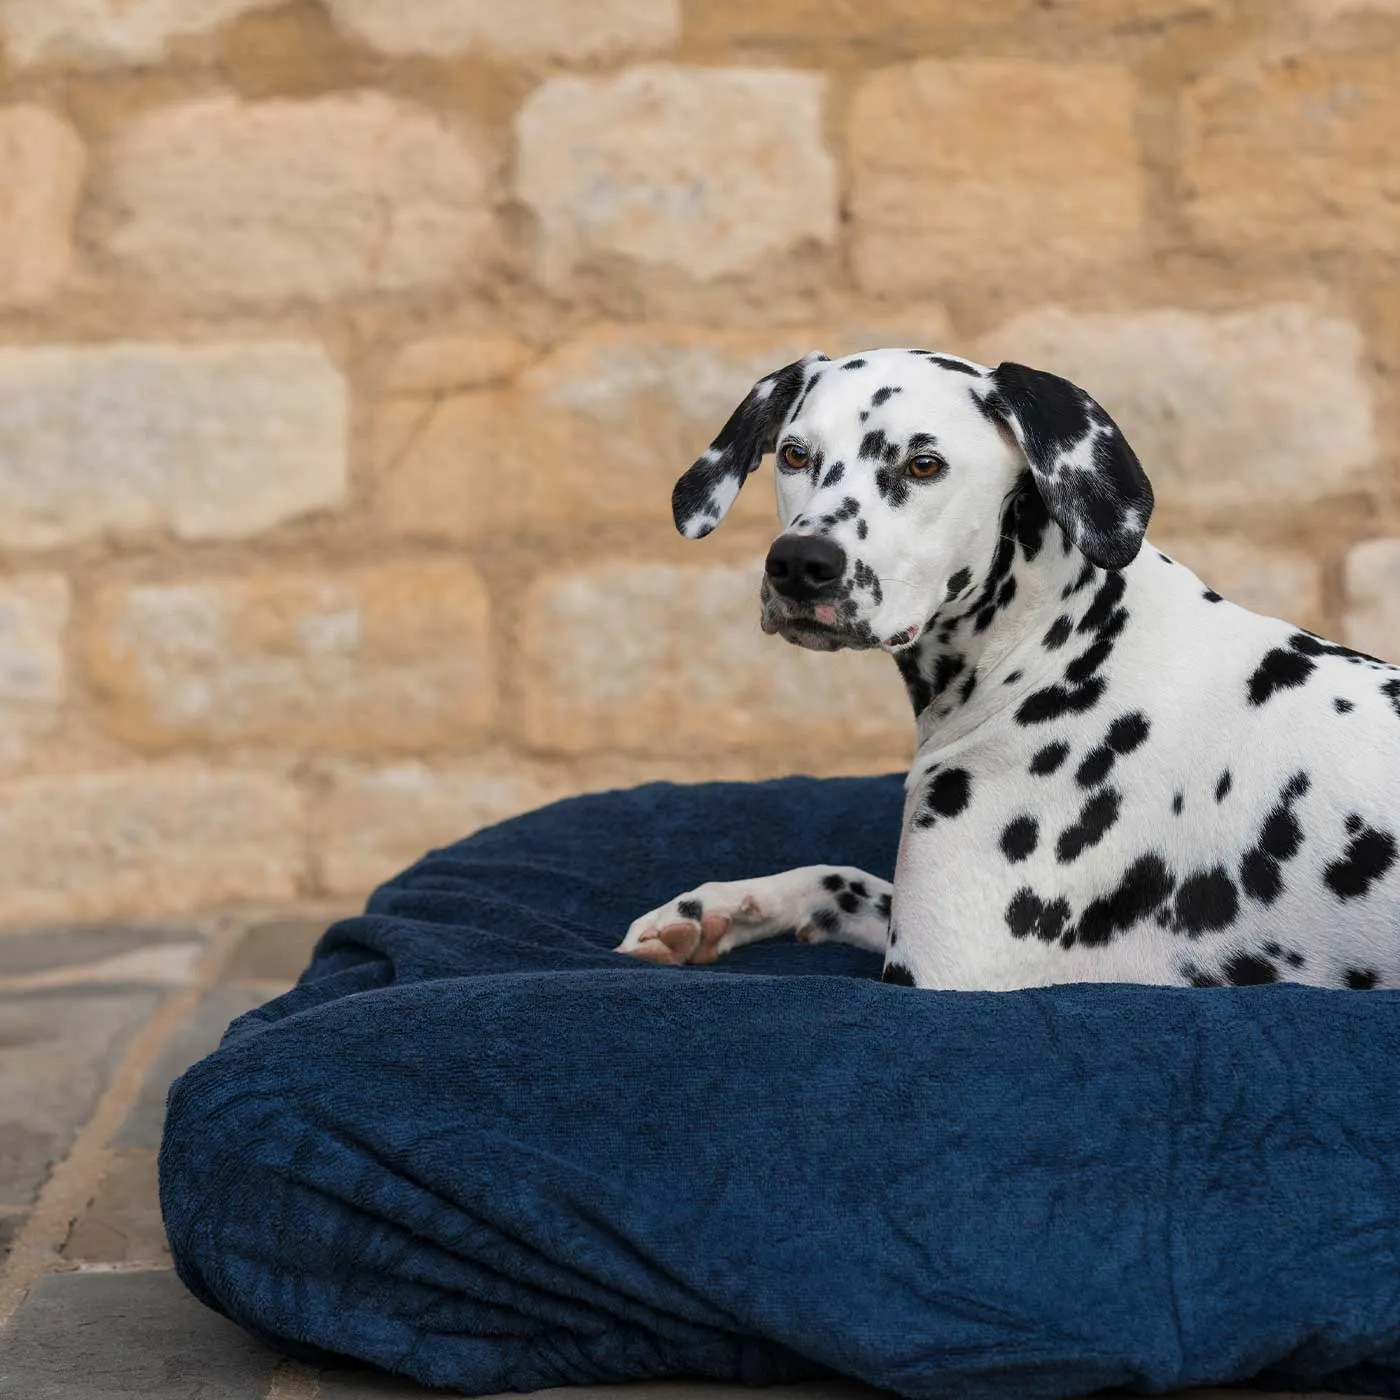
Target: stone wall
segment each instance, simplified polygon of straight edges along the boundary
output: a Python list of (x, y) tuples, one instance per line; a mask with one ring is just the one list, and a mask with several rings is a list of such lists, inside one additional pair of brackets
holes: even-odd
[(24, 0), (0, 1), (0, 923), (154, 914), (231, 901), (355, 895), (428, 845), (568, 790), (647, 778), (864, 770), (903, 762), (912, 730), (893, 667), (880, 657), (805, 655), (757, 632), (754, 588), (772, 511), (764, 486), (749, 489), (729, 526), (701, 546), (680, 542), (668, 521), (668, 489), (755, 376), (806, 349), (918, 342), (987, 358), (1010, 354), (1079, 379), (1124, 423), (1159, 486), (1156, 538), (1228, 594), (1400, 658), (1400, 4), (1395, 0)]

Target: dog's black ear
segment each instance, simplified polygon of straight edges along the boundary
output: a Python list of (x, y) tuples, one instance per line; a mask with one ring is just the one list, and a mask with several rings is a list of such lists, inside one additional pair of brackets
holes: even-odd
[(708, 449), (677, 482), (671, 498), (676, 527), (686, 538), (699, 539), (710, 533), (727, 514), (748, 475), (757, 469), (763, 456), (774, 449), (778, 432), (822, 373), (816, 366), (830, 357), (815, 351), (759, 380), (735, 410)]
[(1083, 390), (1059, 376), (1007, 362), (991, 372), (992, 392), (980, 399), (984, 412), (1007, 426), (1021, 448), (1050, 515), (1091, 562), (1107, 569), (1122, 569), (1139, 553), (1154, 503), (1152, 487), (1127, 439), (1103, 408)]

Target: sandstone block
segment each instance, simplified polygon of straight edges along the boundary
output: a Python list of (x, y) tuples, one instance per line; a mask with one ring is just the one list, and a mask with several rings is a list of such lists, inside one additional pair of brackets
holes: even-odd
[(1365, 370), (1365, 343), (1355, 324), (1303, 305), (1275, 304), (1218, 316), (1165, 308), (1126, 315), (1078, 315), (1053, 306), (1026, 313), (986, 337), (978, 356), (991, 364), (1010, 358), (1065, 376), (1097, 398), (1128, 436), (1162, 500), (1218, 509), (1272, 501), (1306, 503), (1355, 485), (1377, 456), (1374, 406)]
[(320, 301), (378, 291), (394, 291), (465, 276), (476, 265), (488, 241), (491, 224), (485, 164), (468, 142), (435, 115), (373, 92), (355, 92), (302, 101), (277, 100), (247, 104), (223, 95), (160, 108), (134, 119), (121, 133), (111, 154), (113, 192), (124, 216), (109, 245), (117, 257), (178, 295), (263, 301), (297, 298)]
[(528, 344), (506, 337), (487, 337), (453, 334), (444, 334), (409, 343), (400, 350), (386, 372), (382, 388), (386, 394), (408, 396), (429, 396), (489, 386), (507, 381), (517, 375), (537, 354)]
[(361, 895), (433, 849), (464, 837), (485, 826), (566, 796), (578, 788), (567, 777), (513, 757), (487, 757), (467, 767), (413, 764), (371, 769), (340, 768), (332, 773), (329, 786), (313, 817), (313, 845), (319, 860), (322, 883), (333, 894)]
[(67, 277), (73, 261), (73, 226), (86, 170), (86, 153), (81, 139), (69, 124), (38, 105), (22, 104), (0, 109), (0, 303), (22, 305), (41, 301), (58, 289)]
[(1400, 246), (1394, 166), (1395, 133), (1400, 127), (1400, 96), (1393, 55), (1381, 52), (1343, 54), (1314, 49), (1265, 64), (1260, 71), (1214, 74), (1198, 80), (1184, 96), (1182, 162), (1188, 220), (1197, 237), (1208, 246), (1253, 251), (1262, 246), (1274, 253), (1325, 250), (1394, 253)]
[(326, 0), (334, 21), (343, 32), (391, 56), (422, 55), (438, 57), (469, 51), (512, 57), (580, 60), (609, 57), (624, 52), (665, 50), (679, 39), (681, 18), (679, 0), (532, 0), (506, 5), (494, 0), (414, 0), (409, 7), (391, 0)]
[(230, 900), (287, 899), (294, 896), (304, 872), (302, 799), (296, 788), (279, 775), (245, 770), (214, 771), (195, 764), (175, 763), (66, 776), (19, 779), (0, 786), (0, 887), (5, 890), (3, 920), (17, 924), (189, 911)]
[(761, 633), (758, 620), (759, 560), (745, 566), (615, 564), (541, 578), (527, 597), (520, 664), (526, 688), (521, 727), (527, 741), (539, 749), (574, 753), (603, 749), (659, 753), (732, 749), (764, 744), (847, 746), (912, 744), (913, 726), (910, 704), (892, 661), (878, 654), (808, 652)]
[(1127, 70), (1104, 64), (1055, 65), (1031, 60), (923, 60), (878, 71), (860, 81), (852, 102), (849, 143), (855, 272), (861, 287), (870, 292), (900, 294), (955, 285), (969, 278), (994, 279), (1003, 285), (1029, 285), (1060, 270), (1118, 261), (1139, 251), (1143, 219), (1141, 160), (1134, 132), (1136, 85)]
[(35, 741), (57, 728), (67, 689), (65, 640), (70, 608), (70, 591), (67, 579), (55, 574), (32, 574), (0, 579), (0, 766), (16, 765), (27, 757)]
[(837, 169), (821, 138), (825, 80), (821, 75), (777, 70), (705, 68), (651, 65), (607, 77), (557, 76), (532, 92), (517, 117), (517, 192), (539, 221), (538, 270), (551, 288), (565, 287), (576, 264), (608, 253), (646, 264), (670, 266), (701, 282), (751, 271), (766, 258), (808, 245), (830, 245), (837, 234)]
[(269, 573), (247, 578), (168, 584), (115, 585), (99, 592), (87, 653), (107, 726), (128, 741), (159, 749), (193, 741), (217, 745), (263, 744), (314, 750), (399, 751), (477, 737), (496, 708), (487, 594), (478, 574), (469, 565), (430, 562), (391, 564), (345, 573)]
[(1400, 662), (1400, 539), (1380, 538), (1362, 542), (1351, 549), (1345, 563), (1345, 594), (1344, 639), (1349, 645), (1390, 662)]
[(10, 59), (21, 67), (45, 60), (86, 67), (124, 66), (159, 61), (175, 39), (210, 32), (242, 14), (274, 4), (279, 0), (39, 0), (0, 0), (0, 32)]
[(0, 545), (48, 549), (110, 533), (128, 534), (166, 529), (185, 539), (242, 538), (303, 514), (340, 505), (347, 483), (347, 404), (344, 380), (319, 345), (294, 341), (219, 345), (122, 344), (0, 348)]

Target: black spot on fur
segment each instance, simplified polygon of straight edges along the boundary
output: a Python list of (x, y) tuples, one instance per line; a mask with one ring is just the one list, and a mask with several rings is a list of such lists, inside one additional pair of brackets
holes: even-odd
[(1248, 682), (1248, 698), (1251, 705), (1260, 706), (1279, 691), (1303, 685), (1316, 668), (1316, 663), (1301, 654), (1277, 648), (1267, 652)]
[(1101, 678), (1094, 676), (1079, 685), (1068, 686), (1056, 684), (1034, 692), (1024, 700), (1015, 713), (1015, 722), (1027, 726), (1051, 721), (1069, 714), (1082, 714), (1093, 708), (1103, 694), (1105, 683)]
[(868, 362), (863, 358), (857, 357), (844, 362), (839, 365), (839, 368), (843, 370), (856, 370), (864, 367)]
[(1070, 750), (1068, 744), (1062, 741), (1057, 741), (1042, 747), (1032, 758), (1029, 769), (1030, 774), (1041, 776), (1052, 774), (1062, 765)]
[(682, 918), (689, 920), (698, 921), (703, 917), (703, 902), (698, 899), (687, 899), (679, 902), (677, 908), (678, 915)]
[(1070, 863), (1087, 849), (1099, 843), (1117, 821), (1121, 808), (1121, 795), (1116, 789), (1108, 788), (1094, 793), (1085, 803), (1076, 821), (1062, 832), (1056, 843), (1056, 857), (1062, 863)]
[(1238, 986), (1270, 984), (1279, 981), (1279, 974), (1274, 965), (1265, 958), (1250, 953), (1239, 953), (1230, 958), (1224, 965), (1224, 973), (1229, 983)]
[(1172, 808), (1174, 815), (1180, 815), (1184, 807), (1184, 794), (1178, 791), (1174, 796), (1173, 801)]
[(1115, 762), (1115, 754), (1110, 748), (1102, 745), (1090, 751), (1082, 761), (1075, 775), (1076, 781), (1081, 787), (1090, 788), (1098, 786), (1107, 778)]
[(1257, 844), (1245, 853), (1241, 861), (1240, 882), (1246, 894), (1267, 906), (1277, 899), (1283, 888), (1281, 865), (1296, 855), (1303, 842), (1302, 828), (1292, 810), (1292, 803), (1309, 791), (1310, 781), (1305, 773), (1294, 774), (1285, 785), (1278, 800), (1265, 816)]
[(1137, 711), (1124, 714), (1113, 721), (1109, 727), (1106, 737), (1106, 744), (1119, 755), (1126, 755), (1132, 752), (1146, 740), (1150, 731), (1150, 722), (1142, 712)]
[(1222, 595), (1207, 587), (1202, 595), (1205, 600), (1211, 603), (1217, 603), (1223, 601)]
[(1377, 986), (1379, 979), (1378, 974), (1373, 970), (1352, 968), (1347, 971), (1345, 977), (1345, 985), (1351, 990), (1368, 990), (1373, 989)]
[(948, 370), (980, 378), (982, 373), (971, 366), (938, 354), (928, 353), (928, 358), (930, 362)]
[(1039, 832), (1038, 824), (1031, 816), (1021, 816), (1009, 823), (1002, 833), (1000, 844), (1002, 850), (1008, 861), (1015, 863), (1028, 858), (1035, 850), (1038, 844)]
[(914, 977), (907, 967), (895, 962), (887, 962), (882, 973), (881, 982), (889, 984), (910, 987), (915, 987)]
[(824, 877), (821, 883), (823, 888), (831, 892), (836, 892), (844, 889), (846, 885), (844, 877), (837, 873), (831, 873)]
[(1232, 776), (1230, 770), (1226, 769), (1222, 772), (1215, 789), (1215, 800), (1220, 804), (1232, 789)]
[(1086, 907), (1074, 931), (1074, 941), (1086, 947), (1106, 946), (1117, 933), (1125, 932), (1154, 913), (1172, 893), (1173, 879), (1161, 857), (1155, 854), (1147, 854), (1134, 861), (1124, 873), (1117, 887), (1106, 897), (1096, 900)]
[(1032, 490), (1022, 490), (1015, 497), (1013, 521), (1017, 540), (1021, 546), (1024, 559), (1028, 563), (1033, 562), (1041, 550), (1046, 532), (1050, 524), (1049, 512), (1039, 492)]
[(1352, 837), (1343, 856), (1327, 865), (1323, 874), (1327, 885), (1341, 900), (1365, 896), (1373, 883), (1382, 878), (1396, 862), (1397, 846), (1393, 836), (1363, 823)]
[(871, 401), (872, 408), (881, 406), (896, 393), (902, 392), (902, 388), (898, 386), (883, 386), (875, 391)]
[(1202, 989), (1223, 986), (1221, 979), (1200, 969), (1193, 964), (1186, 964), (1180, 970), (1180, 974), (1192, 987)]
[(1061, 939), (1070, 920), (1071, 911), (1066, 899), (1056, 898), (1046, 902), (1031, 889), (1023, 888), (1014, 895), (1005, 912), (1005, 921), (1013, 937), (1020, 939), (1033, 936), (1048, 944)]
[(940, 696), (965, 669), (965, 662), (959, 653), (945, 653), (940, 655), (935, 665), (932, 687), (934, 697)]
[(1003, 685), (1009, 686), (1015, 684), (1021, 680), (1023, 673), (1019, 670), (1015, 670), (1007, 675), (1003, 680)]
[(1102, 638), (1069, 663), (1065, 668), (1064, 679), (1072, 685), (1080, 686), (1093, 677), (1111, 654), (1113, 642)]
[(889, 441), (883, 430), (875, 429), (867, 432), (863, 437), (859, 450), (859, 459), (883, 461), (889, 446)]
[(970, 802), (972, 787), (972, 776), (966, 769), (956, 768), (938, 771), (927, 785), (923, 808), (915, 824), (923, 828), (931, 827), (938, 818), (955, 818), (965, 811)]
[(1044, 636), (1042, 644), (1046, 650), (1057, 650), (1067, 641), (1073, 630), (1073, 619), (1067, 615), (1062, 615), (1053, 623)]
[(887, 918), (891, 915), (892, 901), (892, 896), (888, 893), (884, 893), (879, 896), (877, 903), (877, 909), (881, 916)]
[(1366, 664), (1377, 667), (1385, 667), (1386, 663), (1371, 655), (1319, 637), (1306, 631), (1299, 631), (1290, 637), (1289, 644), (1294, 651), (1309, 657), (1328, 656), (1343, 658), (1354, 664)]
[(1381, 692), (1389, 701), (1396, 714), (1400, 717), (1400, 680), (1391, 680), (1384, 683), (1381, 687)]
[(1336, 712), (1342, 714), (1351, 713), (1354, 709), (1354, 703), (1346, 698), (1338, 697), (1333, 699), (1333, 706)]
[(946, 590), (946, 597), (952, 599), (965, 590), (971, 582), (972, 578), (971, 570), (965, 567), (955, 572), (947, 581)]
[(933, 700), (933, 690), (928, 680), (922, 674), (916, 649), (911, 648), (896, 654), (896, 664), (905, 682), (916, 717), (922, 713)]
[(967, 676), (960, 689), (960, 702), (965, 705), (970, 699), (975, 689), (978, 678), (978, 673), (975, 667)]
[(835, 910), (828, 908), (822, 908), (815, 911), (811, 918), (813, 924), (827, 934), (834, 934), (839, 930), (841, 923), (840, 917)]
[(844, 463), (839, 461), (830, 466), (819, 484), (824, 489), (839, 483), (844, 477)]
[(866, 540), (868, 533), (868, 525), (863, 517), (857, 520), (856, 529), (857, 535), (860, 540)]
[(1238, 916), (1239, 902), (1236, 886), (1223, 867), (1218, 866), (1194, 873), (1185, 879), (1178, 888), (1174, 905), (1174, 915), (1178, 929), (1194, 938), (1204, 932), (1228, 928)]
[(837, 896), (836, 903), (846, 914), (855, 914), (859, 910), (861, 903), (860, 898), (848, 889), (843, 891)]
[(1080, 633), (1101, 631), (1106, 627), (1126, 592), (1127, 584), (1122, 573), (1110, 572), (1105, 577), (1103, 582), (1080, 621), (1076, 630)]
[(858, 880), (854, 880), (849, 883), (848, 889), (860, 899), (867, 899), (869, 896), (868, 888), (863, 881)]

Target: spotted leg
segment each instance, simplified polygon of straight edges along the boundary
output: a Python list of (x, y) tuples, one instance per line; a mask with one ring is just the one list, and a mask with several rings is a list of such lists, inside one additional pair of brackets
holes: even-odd
[(854, 868), (823, 865), (800, 868), (751, 880), (706, 883), (635, 920), (617, 951), (665, 964), (708, 963), (744, 944), (788, 933), (807, 943), (838, 942), (881, 952), (885, 949), (891, 902), (892, 885)]

